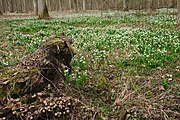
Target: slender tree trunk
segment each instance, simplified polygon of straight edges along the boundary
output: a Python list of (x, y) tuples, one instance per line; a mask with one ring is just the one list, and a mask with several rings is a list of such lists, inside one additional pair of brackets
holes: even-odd
[(59, 0), (55, 0), (54, 3), (55, 11), (57, 12), (59, 8)]
[(4, 8), (2, 0), (0, 0), (0, 15), (3, 15), (4, 11)]
[(6, 1), (2, 0), (5, 12), (9, 12), (8, 7), (8, 1)]
[(10, 8), (11, 4), (10, 6), (10, 0), (6, 0), (7, 6), (7, 11), (10, 12)]
[(75, 12), (79, 12), (79, 0), (75, 0), (75, 4), (74, 2), (75, 6)]
[(35, 12), (34, 7), (34, 0), (26, 0), (25, 4), (25, 8), (27, 13), (29, 12), (33, 12), (34, 13)]
[(178, 23), (180, 26), (180, 0), (177, 0), (177, 4), (178, 14)]
[(33, 0), (33, 3), (35, 15), (38, 15), (38, 4), (37, 0)]
[(83, 0), (83, 11), (86, 11), (86, 0)]
[(26, 0), (22, 0), (24, 1), (24, 12), (27, 13), (31, 10), (30, 9), (29, 10), (27, 6), (28, 6), (27, 2), (28, 3)]
[(17, 9), (17, 12), (20, 13), (22, 12), (22, 7), (21, 0), (16, 0), (17, 5), (16, 3), (17, 7), (16, 5)]
[(46, 0), (38, 0), (38, 15), (39, 19), (44, 19), (49, 18), (49, 16), (48, 9), (46, 4)]
[(14, 0), (14, 12), (17, 12), (18, 11), (17, 4), (17, 0)]
[(14, 6), (14, 1), (13, 0), (9, 0), (9, 12), (12, 12), (10, 13), (14, 12), (14, 7), (13, 4)]
[(72, 10), (72, 2), (73, 1), (69, 0), (69, 10)]
[[(63, 4), (62, 6), (63, 2), (64, 1), (60, 0), (59, 3), (59, 9), (62, 13), (63, 9)], [(68, 8), (67, 7), (67, 9), (68, 9)]]
[(153, 0), (147, 0), (147, 12), (150, 16), (152, 14), (154, 9), (153, 6)]
[(93, 10), (93, 4), (92, 0), (91, 1), (90, 5), (91, 3), (91, 10)]
[(123, 0), (123, 11), (129, 11), (128, 6), (128, 0)]
[(74, 0), (73, 3), (74, 11), (77, 12), (78, 12), (77, 3), (78, 5), (77, 0)]

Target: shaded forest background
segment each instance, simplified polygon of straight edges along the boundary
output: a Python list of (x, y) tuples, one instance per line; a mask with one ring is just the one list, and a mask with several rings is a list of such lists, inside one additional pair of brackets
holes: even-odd
[[(49, 12), (58, 11), (63, 12), (61, 11), (68, 12), (78, 12), (88, 10), (109, 10), (107, 9), (114, 10), (123, 10), (123, 0), (46, 0)], [(14, 13), (12, 12), (19, 13), (31, 13), (33, 12), (35, 8), (35, 4), (34, 4), (36, 0), (0, 0), (0, 9), (1, 13)], [(163, 7), (167, 8), (176, 7), (176, 0), (151, 0), (152, 2), (152, 6), (154, 9), (165, 8)], [(150, 0), (124, 0), (127, 1), (128, 7), (130, 9), (139, 9), (139, 10), (148, 8), (148, 4), (146, 3)]]

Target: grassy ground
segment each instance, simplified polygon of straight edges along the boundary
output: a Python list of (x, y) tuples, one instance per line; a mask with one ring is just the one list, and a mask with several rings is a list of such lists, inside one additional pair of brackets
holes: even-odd
[(66, 83), (75, 89), (79, 93), (78, 96), (71, 94), (99, 111), (99, 119), (160, 119), (172, 119), (172, 120), (180, 118), (180, 108), (179, 103), (180, 93), (179, 89), (180, 85), (180, 31), (174, 27), (176, 22), (176, 17), (172, 15), (161, 10), (152, 16), (148, 16), (144, 13), (130, 12), (121, 14), (116, 12), (103, 16), (82, 16), (80, 17), (74, 16), (62, 18), (63, 17), (56, 17), (51, 20), (38, 20), (34, 17), (26, 18), (10, 18), (6, 19), (2, 18), (0, 20), (1, 29), (0, 27), (0, 68), (3, 67), (16, 64), (20, 59), (34, 52), (43, 41), (44, 38), (54, 34), (58, 34), (62, 32), (66, 32), (67, 36), (74, 38), (74, 46), (77, 50), (77, 54), (74, 58), (71, 64), (73, 68), (73, 73), (69, 76), (68, 74)]

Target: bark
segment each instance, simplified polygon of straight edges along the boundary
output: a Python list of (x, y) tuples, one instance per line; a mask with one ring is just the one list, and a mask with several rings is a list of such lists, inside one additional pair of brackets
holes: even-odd
[(123, 11), (129, 11), (128, 6), (128, 0), (123, 0)]
[(147, 0), (147, 12), (150, 16), (152, 14), (154, 9), (153, 6), (153, 0)]
[(51, 1), (49, 0), (47, 0), (47, 6), (49, 11), (53, 11), (52, 10), (51, 6), (52, 8), (51, 4)]
[(93, 1), (91, 0), (90, 4), (91, 8), (90, 6), (91, 10), (93, 10)]
[(59, 11), (60, 9), (60, 0), (57, 0), (56, 3), (56, 11)]
[(59, 11), (63, 11), (63, 5), (61, 4), (63, 4), (62, 0), (59, 0)]
[(77, 0), (76, 6), (77, 10), (78, 13), (80, 9), (79, 3), (79, 0)]
[(13, 7), (14, 1), (13, 0), (9, 0), (9, 12), (12, 12), (10, 13), (14, 12), (14, 5)]
[(39, 19), (45, 19), (50, 17), (48, 11), (47, 5), (46, 4), (46, 0), (38, 0), (38, 15)]
[(14, 0), (14, 12), (18, 12), (18, 4), (16, 0)]
[(16, 5), (17, 9), (17, 12), (20, 13), (22, 12), (22, 9), (21, 0), (16, 0), (17, 4), (16, 2), (17, 7)]
[(86, 9), (86, 0), (83, 0), (83, 11), (87, 10)]
[(27, 7), (26, 8), (27, 4), (26, 0), (23, 0), (22, 3), (22, 11), (26, 13), (28, 12)]
[(0, 0), (0, 15), (3, 15), (4, 11), (4, 8), (2, 0)]
[(180, 26), (180, 0), (177, 0), (177, 4), (178, 14), (177, 19), (178, 17), (178, 23)]
[(74, 4), (73, 2), (74, 6), (73, 4), (75, 12), (78, 12), (79, 10), (79, 0), (74, 0)]
[(35, 15), (38, 15), (38, 4), (37, 0), (33, 0), (33, 3)]
[(30, 0), (26, 0), (26, 5), (27, 3), (26, 7), (28, 12), (32, 12), (33, 14), (34, 10), (33, 0), (29, 1)]

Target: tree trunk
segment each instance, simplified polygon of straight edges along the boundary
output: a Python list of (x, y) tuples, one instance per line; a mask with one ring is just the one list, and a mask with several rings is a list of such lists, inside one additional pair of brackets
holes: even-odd
[(23, 12), (27, 13), (29, 13), (27, 12), (31, 10), (28, 10), (27, 5), (27, 4), (26, 0), (23, 0), (23, 6), (22, 4)]
[(17, 8), (17, 12), (19, 13), (22, 13), (22, 5), (21, 0), (16, 0), (17, 4), (16, 3), (17, 7), (16, 5)]
[(147, 0), (147, 14), (151, 15), (152, 14), (154, 9), (153, 8), (153, 0)]
[(73, 1), (69, 0), (69, 10), (72, 10), (72, 2)]
[(178, 23), (180, 26), (180, 0), (177, 0), (177, 4), (178, 14)]
[(77, 12), (81, 11), (80, 10), (80, 5), (79, 0), (77, 0)]
[(38, 15), (39, 19), (45, 19), (50, 17), (48, 11), (47, 5), (46, 4), (46, 0), (38, 0)]
[(9, 2), (9, 12), (12, 12), (10, 13), (14, 12), (14, 8), (13, 4), (15, 4), (13, 2), (15, 1), (11, 0)]
[(87, 10), (86, 9), (86, 0), (83, 0), (83, 11)]
[(38, 4), (37, 0), (33, 0), (33, 3), (35, 15), (38, 15)]
[(123, 11), (129, 11), (128, 6), (128, 0), (123, 0)]
[(2, 0), (0, 0), (0, 15), (3, 15), (4, 11), (4, 8)]
[(60, 0), (56, 0), (56, 11), (58, 12), (60, 8), (60, 5), (59, 7), (60, 3)]
[(61, 11), (62, 13), (63, 9), (63, 4), (62, 6), (63, 2), (62, 0), (59, 0), (59, 11)]

